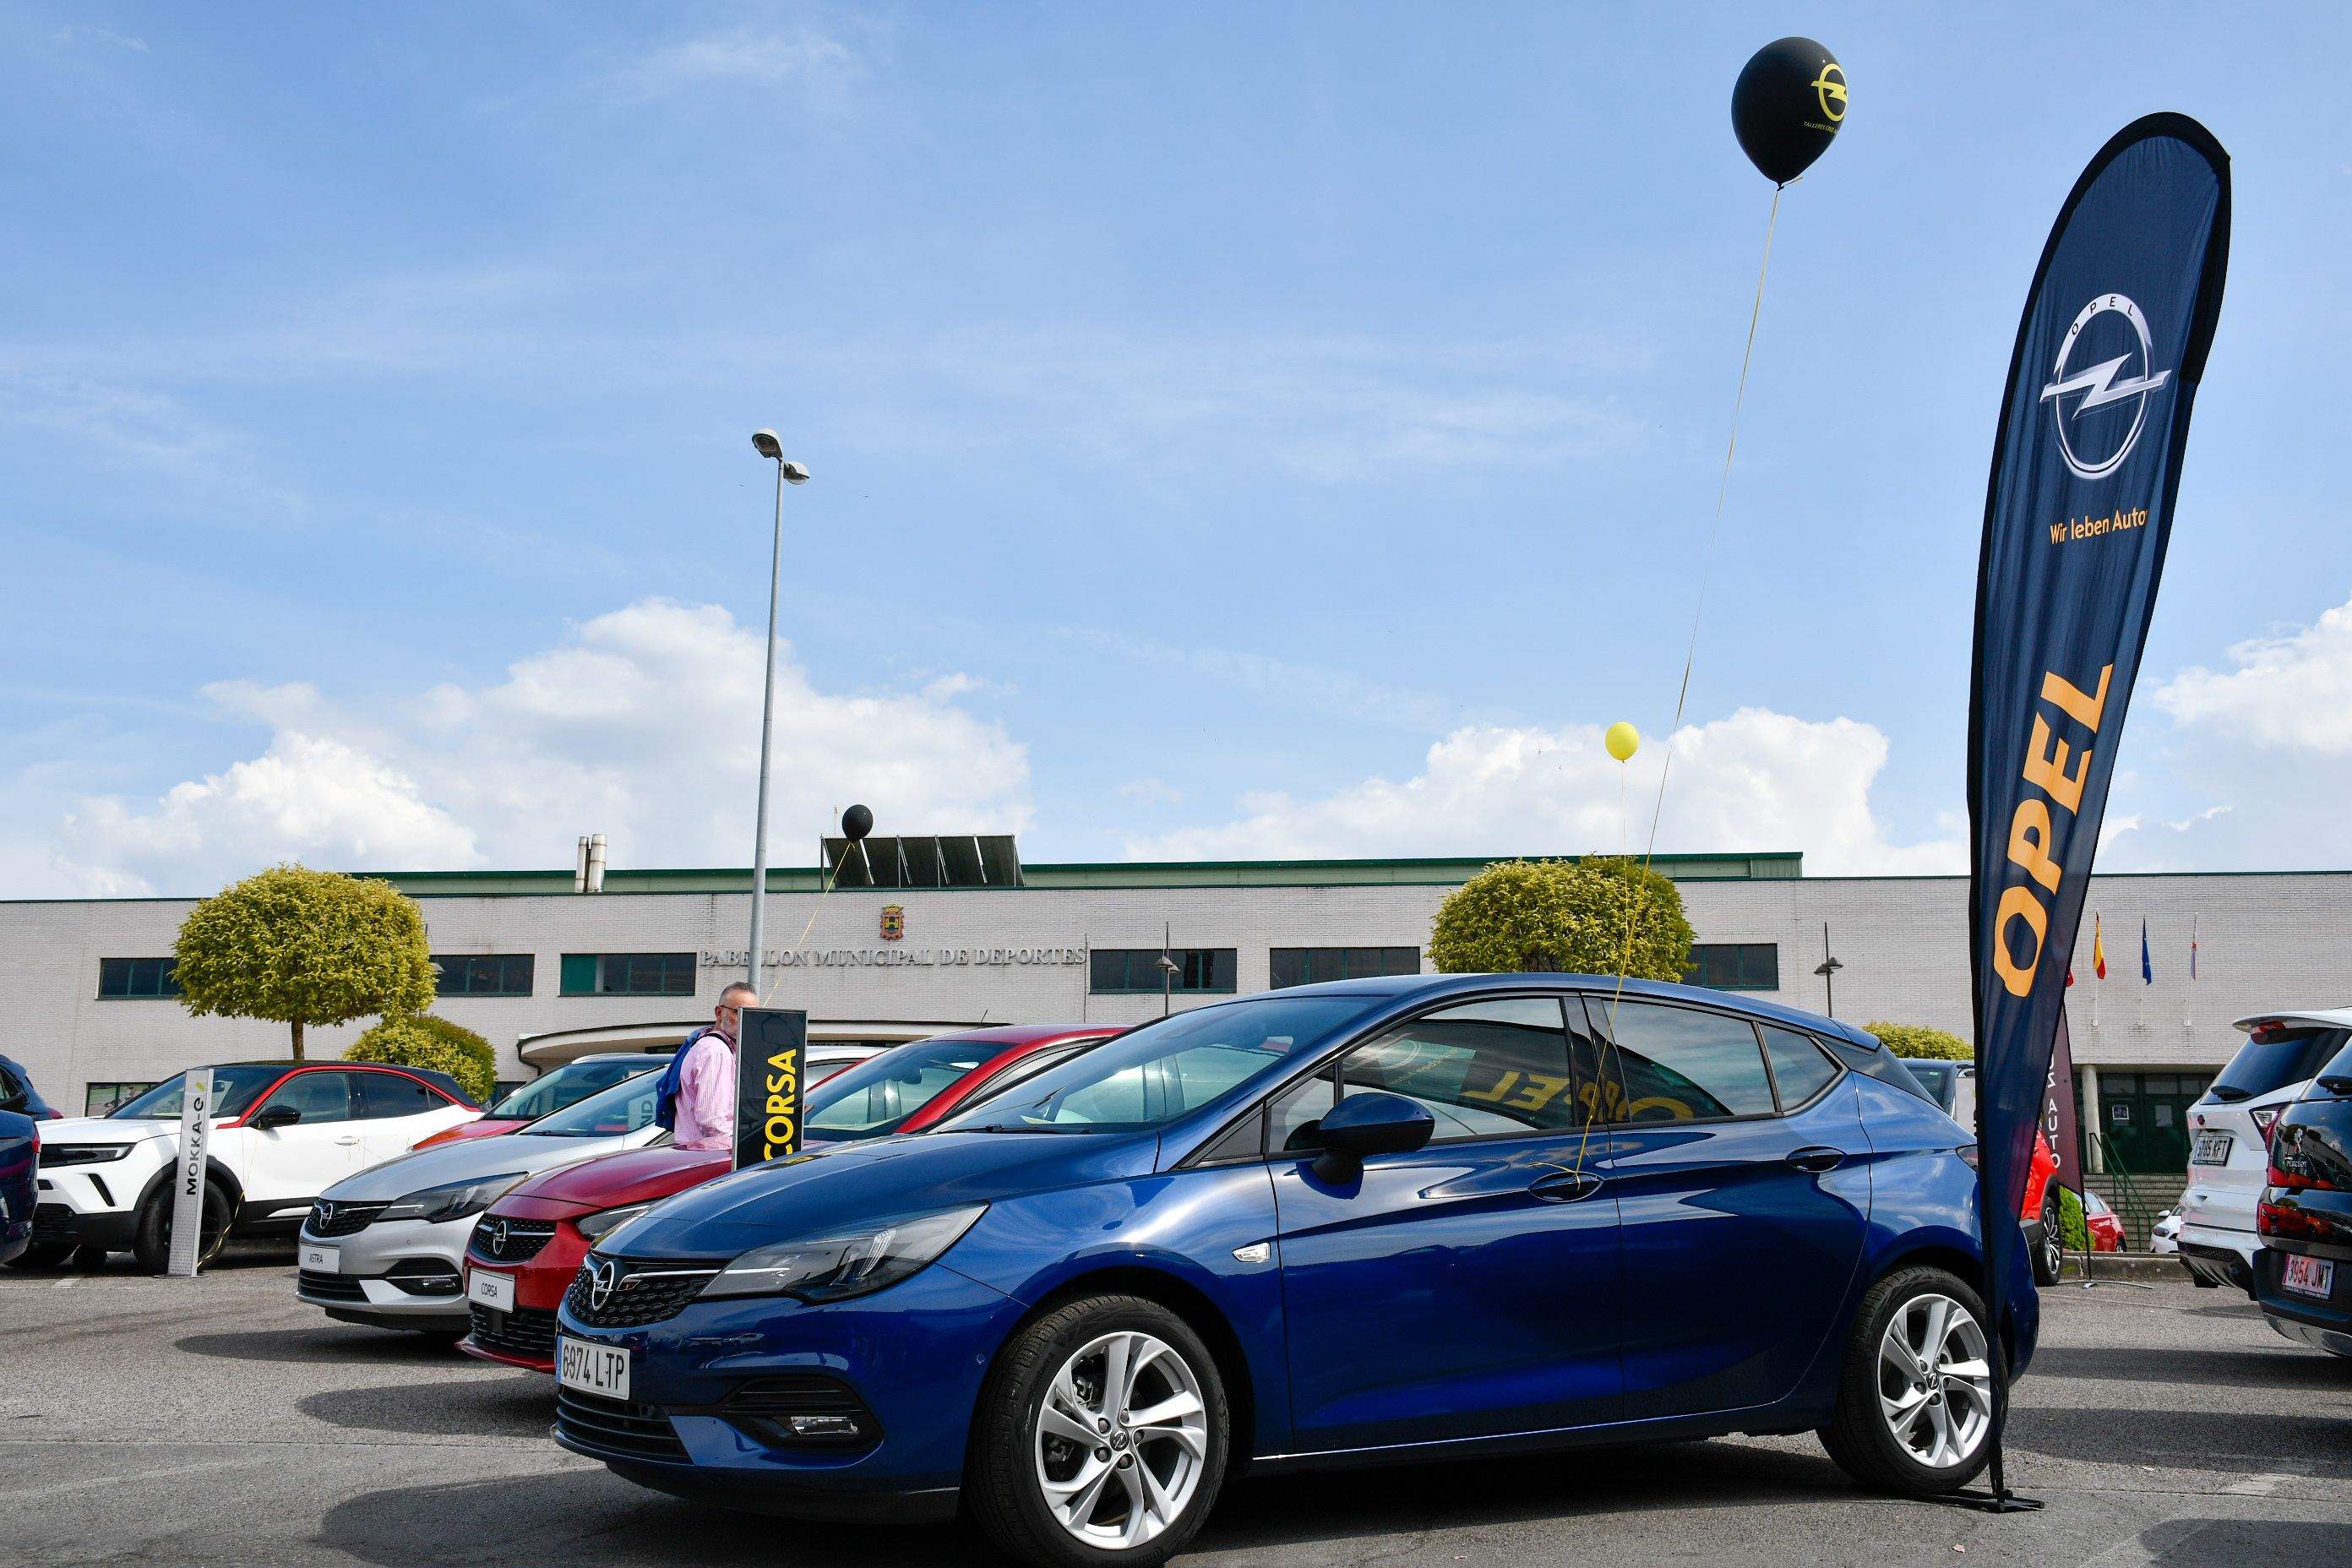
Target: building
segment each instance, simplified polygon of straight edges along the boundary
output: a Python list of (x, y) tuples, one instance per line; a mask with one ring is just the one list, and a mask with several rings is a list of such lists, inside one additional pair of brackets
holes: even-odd
[[(1005, 839), (994, 861), (882, 869), (879, 879), (973, 884), (823, 887), (816, 870), (772, 871), (764, 984), (771, 999), (809, 1010), (814, 1039), (898, 1041), (962, 1026), (1013, 1021), (1141, 1021), (1161, 1011), (1163, 938), (1174, 961), (1171, 1005), (1311, 980), (1420, 968), (1433, 918), (1444, 896), (1490, 860), (1424, 859), (1021, 865)], [(2281, 1005), (2344, 1005), (2352, 962), (2352, 872), (2146, 875), (2095, 878), (2085, 909), (2103, 916), (2110, 974), (2095, 980), (2082, 942), (2070, 1018), (2085, 1121), (2131, 1170), (2177, 1173), (2186, 1163), (2185, 1110), (2238, 1045), (2233, 1018)], [(708, 1016), (720, 987), (744, 973), (749, 871), (613, 869), (592, 893), (582, 872), (435, 872), (389, 876), (421, 902), (445, 984), (437, 1010), (498, 1044), (502, 1075), (517, 1078), (585, 1052), (668, 1044)], [(1794, 853), (1660, 856), (1657, 867), (1677, 881), (1698, 939), (1696, 979), (1820, 1011), (1832, 1000), (1817, 966), (1833, 951), (1834, 1013), (1970, 1032), (1964, 877), (1807, 878)], [(192, 900), (165, 898), (0, 901), (0, 1051), (22, 1061), (54, 1104), (98, 1109), (188, 1065), (285, 1051), (279, 1026), (186, 1016), (173, 1001), (168, 952)], [(339, 1054), (361, 1026), (311, 1030), (314, 1054)], [(875, 840), (887, 857), (951, 841)], [(2139, 927), (2147, 922), (2153, 983), (2141, 982)]]

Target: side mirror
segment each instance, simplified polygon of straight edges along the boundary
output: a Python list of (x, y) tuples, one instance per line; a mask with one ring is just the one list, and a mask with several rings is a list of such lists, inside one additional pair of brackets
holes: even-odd
[(1315, 1173), (1326, 1182), (1349, 1181), (1360, 1173), (1361, 1160), (1368, 1155), (1416, 1151), (1428, 1143), (1434, 1131), (1433, 1117), (1425, 1107), (1402, 1096), (1381, 1090), (1362, 1090), (1346, 1097), (1320, 1120), (1319, 1137), (1326, 1149), (1314, 1164)]
[(299, 1110), (289, 1106), (278, 1105), (265, 1109), (253, 1117), (248, 1125), (260, 1130), (272, 1130), (299, 1122), (302, 1115)]

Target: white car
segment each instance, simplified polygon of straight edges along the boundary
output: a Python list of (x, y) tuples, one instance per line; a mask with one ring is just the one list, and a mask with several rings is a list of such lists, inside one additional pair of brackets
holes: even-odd
[(2182, 1220), (2177, 1211), (2168, 1210), (2161, 1214), (2151, 1226), (2149, 1234), (2149, 1250), (2154, 1254), (2178, 1254)]
[(660, 1075), (651, 1072), (635, 1076), (511, 1132), (428, 1147), (373, 1167), (329, 1189), (311, 1205), (299, 1237), (298, 1297), (339, 1321), (457, 1337), (470, 1327), (469, 1309), (463, 1289), (463, 1256), (478, 1216), (509, 1188), (532, 1174), (617, 1151), (643, 1147), (669, 1137), (654, 1120)]
[[(292, 1235), (318, 1194), (362, 1169), (404, 1153), (416, 1140), (479, 1117), (480, 1110), (446, 1074), (361, 1063), (267, 1061), (224, 1064), (215, 1068), (215, 1119), (209, 1143), (200, 1263), (213, 1257), (227, 1236)], [(174, 1076), (105, 1116), (42, 1122), (34, 1244), (20, 1263), (47, 1267), (80, 1249), (85, 1262), (124, 1248), (134, 1252), (142, 1268), (161, 1272), (168, 1259), (173, 1205), (168, 1178), (178, 1150), (184, 1079)]]
[(2263, 1245), (2255, 1228), (2255, 1207), (2265, 1184), (2271, 1131), (2281, 1112), (2300, 1097), (2315, 1077), (2343, 1045), (2352, 1026), (2352, 1009), (2263, 1013), (2236, 1021), (2249, 1037), (2188, 1114), (2190, 1146), (2188, 1187), (2180, 1202), (2179, 1248), (2183, 1262), (2200, 1286), (2231, 1286), (2253, 1295), (2253, 1262)]

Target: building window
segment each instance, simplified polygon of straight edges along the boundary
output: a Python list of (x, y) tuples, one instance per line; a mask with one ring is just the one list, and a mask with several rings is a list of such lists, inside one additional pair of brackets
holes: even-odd
[(85, 1087), (85, 1114), (91, 1117), (109, 1116), (117, 1109), (155, 1087), (153, 1082), (116, 1081), (90, 1083)]
[(176, 980), (176, 963), (173, 958), (105, 958), (101, 959), (99, 994), (100, 998), (140, 998), (177, 997), (183, 994)]
[(696, 986), (697, 958), (694, 952), (665, 953), (564, 953), (561, 962), (561, 992), (567, 995), (611, 994), (625, 995), (693, 995)]
[(440, 996), (530, 996), (533, 991), (534, 956), (529, 953), (433, 955), (431, 961), (436, 971), (436, 991)]
[[(1160, 994), (1163, 987), (1160, 949), (1123, 950), (1095, 949), (1090, 952), (1090, 991), (1095, 994)], [(1167, 955), (1178, 967), (1168, 988), (1175, 993), (1232, 994), (1236, 991), (1236, 949), (1185, 949), (1170, 951)]]
[(1682, 975), (1685, 982), (1716, 989), (1766, 991), (1780, 989), (1777, 943), (1703, 944), (1694, 944), (1690, 963)]
[(1416, 947), (1365, 947), (1276, 948), (1269, 950), (1270, 985), (1275, 989), (1329, 981), (1385, 975), (1415, 974), (1421, 972), (1421, 951)]

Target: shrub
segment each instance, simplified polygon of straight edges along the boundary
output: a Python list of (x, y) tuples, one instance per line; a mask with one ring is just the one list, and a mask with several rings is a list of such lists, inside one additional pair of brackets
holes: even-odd
[(1693, 934), (1673, 881), (1626, 858), (1594, 858), (1571, 861), (1515, 861), (1496, 865), (1470, 879), (1445, 900), (1435, 919), (1427, 953), (1438, 973), (1506, 973), (1556, 972), (1614, 975), (1668, 981), (1680, 980), (1688, 965)]
[(1976, 1055), (1971, 1046), (1956, 1035), (1928, 1026), (1874, 1021), (1864, 1026), (1866, 1030), (1879, 1038), (1895, 1056), (1910, 1058), (1972, 1062)]
[(2066, 1251), (2083, 1253), (2091, 1250), (2085, 1211), (2082, 1198), (2074, 1190), (2059, 1187), (2059, 1194), (2063, 1244)]
[(343, 1059), (409, 1067), (448, 1073), (478, 1101), (487, 1102), (495, 1089), (496, 1054), (486, 1037), (446, 1020), (426, 1014), (389, 1016), (366, 1031), (345, 1051)]

